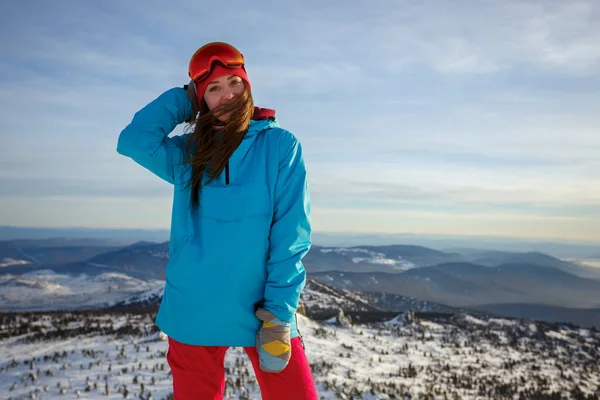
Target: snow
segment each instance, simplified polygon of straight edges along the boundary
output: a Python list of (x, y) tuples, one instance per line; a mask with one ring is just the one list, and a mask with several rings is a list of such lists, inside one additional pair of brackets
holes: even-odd
[(600, 258), (592, 258), (588, 259), (582, 258), (584, 259), (571, 258), (567, 258), (562, 260), (564, 261), (576, 263), (577, 263), (586, 267), (593, 268), (600, 268)]
[(162, 297), (164, 290), (166, 282), (162, 281), (162, 283), (158, 283), (155, 287), (149, 290), (124, 300), (119, 304), (126, 305), (134, 303), (143, 303), (154, 300), (157, 300)]
[(382, 254), (373, 254), (372, 258), (353, 257), (352, 260), (355, 263), (361, 263), (363, 262), (375, 264), (390, 265), (394, 265), (396, 264), (396, 260), (387, 258)]
[(7, 267), (19, 265), (27, 265), (31, 263), (29, 261), (16, 259), (10, 258), (3, 258), (0, 262), (0, 268), (3, 267)]
[(504, 319), (498, 318), (490, 318), (488, 322), (494, 324), (505, 326), (514, 326), (518, 324), (518, 322), (517, 321)]
[(443, 330), (443, 326), (439, 324), (433, 322), (427, 321), (422, 321), (421, 324), (424, 327), (430, 330), (435, 331), (439, 331)]
[(586, 337), (590, 336), (590, 332), (589, 329), (579, 329), (579, 333), (582, 337)]
[[(418, 398), (420, 394), (439, 392), (434, 398), (462, 398), (492, 398), (491, 393), (478, 393), (478, 387), (492, 389), (508, 385), (519, 390), (555, 390), (569, 398), (568, 394), (575, 386), (590, 395), (600, 383), (599, 368), (591, 360), (598, 356), (600, 333), (589, 330), (586, 337), (594, 342), (585, 348), (568, 341), (557, 342), (554, 337), (578, 337), (580, 329), (551, 329), (533, 322), (518, 322), (517, 326), (501, 325), (489, 335), (489, 326), (473, 322), (478, 318), (460, 316), (453, 320), (418, 320), (401, 324), (383, 323), (343, 327), (315, 321), (298, 314), (298, 326), (302, 333), (320, 397), (325, 400), (358, 398), (365, 399)], [(57, 314), (19, 316), (14, 322), (4, 317), (0, 343), (0, 393), (6, 393), (14, 399), (35, 397), (44, 399), (75, 398), (90, 398), (122, 399), (125, 386), (130, 399), (140, 398), (141, 382), (147, 397), (147, 390), (152, 391), (152, 399), (164, 399), (171, 393), (172, 377), (165, 357), (168, 346), (164, 334), (153, 328), (153, 317), (147, 314), (101, 313), (65, 313)], [(228, 380), (226, 398), (260, 399), (260, 393), (251, 364), (241, 348), (230, 348), (225, 359)], [(516, 345), (508, 344), (507, 337), (529, 325), (535, 325), (537, 330), (546, 331), (547, 342), (527, 336), (531, 329), (526, 329)], [(65, 332), (62, 336), (50, 337), (37, 334), (34, 326), (41, 327), (46, 331)], [(19, 333), (13, 329), (18, 326), (30, 326), (30, 333)], [(85, 327), (93, 330), (77, 334), (78, 327)], [(109, 396), (104, 395), (106, 382), (109, 387)], [(242, 388), (237, 388), (235, 383), (239, 378)], [(133, 330), (129, 333), (116, 333), (120, 330)], [(67, 391), (64, 395), (59, 394), (62, 387)], [(400, 315), (391, 321), (400, 321)]]
[(340, 247), (338, 248), (322, 248), (321, 253), (337, 253), (343, 256), (350, 257), (351, 261), (356, 264), (365, 263), (391, 266), (393, 270), (402, 271), (419, 267), (419, 266), (406, 260), (399, 256), (397, 259), (387, 258), (385, 254), (361, 248), (350, 248)]
[(149, 252), (151, 256), (161, 259), (168, 260), (169, 256), (169, 253), (167, 252), (161, 252), (151, 251)]
[[(78, 390), (81, 398), (94, 398), (121, 399), (125, 397), (119, 390), (125, 386), (132, 392), (127, 398), (136, 398), (141, 387), (132, 383), (136, 375), (139, 383), (144, 383), (145, 387), (152, 390), (154, 399), (165, 398), (171, 391), (170, 371), (163, 357), (164, 342), (148, 342), (149, 352), (145, 348), (137, 354), (136, 343), (128, 340), (120, 340), (109, 337), (92, 337), (90, 338), (77, 338), (60, 341), (51, 346), (42, 348), (37, 345), (17, 345), (6, 354), (6, 360), (24, 360), (13, 350), (18, 350), (30, 358), (67, 354), (65, 358), (59, 358), (54, 362), (36, 362), (35, 367), (40, 368), (40, 373), (34, 375), (35, 382), (22, 381), (30, 371), (29, 366), (18, 367), (4, 374), (2, 392), (18, 398), (37, 391), (37, 398), (51, 399), (66, 398), (77, 398)], [(120, 348), (131, 355), (119, 360)], [(106, 396), (104, 390), (108, 382), (110, 396)], [(9, 390), (14, 382), (20, 382), (13, 391)], [(86, 392), (88, 378), (92, 389)], [(66, 395), (60, 395), (63, 387)], [(152, 385), (152, 376), (156, 383)], [(48, 377), (47, 370), (52, 374)], [(110, 365), (111, 371), (107, 371)], [(153, 367), (156, 371), (152, 372)]]
[(330, 287), (313, 280), (309, 280), (301, 295), (301, 300), (305, 307), (309, 309), (329, 308), (338, 309), (355, 309), (359, 310), (368, 308), (368, 301), (355, 293), (342, 289), (334, 289)]
[[(360, 399), (424, 398), (418, 394), (429, 393), (431, 398), (466, 398), (494, 398), (491, 393), (478, 393), (484, 387), (490, 390), (509, 387), (515, 390), (556, 391), (568, 398), (571, 390), (578, 386), (584, 393), (593, 394), (600, 384), (600, 370), (595, 360), (599, 359), (600, 335), (597, 331), (514, 319), (494, 318), (464, 314), (448, 317), (414, 318), (414, 314), (399, 313), (396, 317), (380, 323), (354, 325), (340, 324), (336, 316), (320, 323), (299, 314), (298, 320), (321, 399)], [(166, 399), (171, 392), (172, 377), (165, 356), (168, 344), (166, 336), (154, 327), (154, 316), (149, 312), (134, 313), (96, 311), (38, 314), (0, 315), (0, 393), (8, 393), (8, 398), (62, 399), (66, 398), (147, 399), (147, 390), (151, 390), (153, 400)], [(165, 281), (145, 282), (122, 274), (111, 272), (96, 276), (69, 276), (39, 270), (20, 276), (5, 276), (2, 285), (4, 298), (0, 300), (1, 309), (49, 309), (95, 305), (110, 305), (123, 300), (130, 303), (159, 299), (164, 289)], [(307, 310), (330, 309), (368, 310), (368, 293), (357, 294), (309, 280), (301, 298)], [(260, 393), (252, 368), (242, 348), (230, 348), (225, 361), (228, 372), (227, 398), (260, 399)], [(419, 302), (415, 300), (408, 309), (418, 308)], [(109, 387), (109, 396), (104, 393), (106, 381)], [(141, 382), (145, 393), (140, 398)], [(241, 389), (233, 383), (240, 379)], [(127, 386), (128, 396), (122, 393)]]
[(0, 310), (9, 311), (68, 309), (98, 307), (106, 307), (126, 299), (133, 295), (157, 288), (162, 284), (164, 288), (164, 281), (146, 281), (137, 279), (121, 273), (109, 272), (94, 276), (88, 276), (84, 274), (77, 276), (56, 273), (48, 270), (37, 270), (18, 276), (13, 276), (2, 281), (2, 296), (0, 296)]
[(488, 325), (488, 323), (487, 322), (469, 315), (466, 315), (464, 320), (470, 323), (481, 325)]
[(392, 326), (403, 326), (404, 324), (404, 314), (399, 314), (399, 315), (392, 319), (392, 320), (386, 321), (382, 324), (387, 327)]
[(564, 332), (550, 331), (549, 331), (545, 333), (546, 335), (547, 336), (556, 339), (564, 341), (570, 341), (573, 339), (571, 339), (567, 336), (566, 336)]

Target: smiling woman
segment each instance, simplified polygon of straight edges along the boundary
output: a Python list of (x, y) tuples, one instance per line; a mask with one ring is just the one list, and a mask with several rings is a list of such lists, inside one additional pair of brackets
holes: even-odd
[[(161, 178), (174, 185), (169, 262), (167, 266), (165, 291), (156, 320), (157, 326), (169, 336), (168, 361), (172, 371), (175, 398), (221, 399), (225, 388), (224, 357), (229, 346), (243, 347), (251, 361), (264, 399), (318, 399), (317, 393), (296, 321), (299, 298), (307, 280), (302, 260), (311, 246), (310, 197), (301, 144), (295, 136), (278, 126), (274, 111), (255, 108), (242, 54), (230, 44), (215, 42), (202, 47), (191, 57), (188, 74), (191, 79), (188, 85), (168, 90), (138, 112), (119, 136), (117, 150)], [(169, 137), (174, 128), (187, 121), (193, 129), (191, 134)]]

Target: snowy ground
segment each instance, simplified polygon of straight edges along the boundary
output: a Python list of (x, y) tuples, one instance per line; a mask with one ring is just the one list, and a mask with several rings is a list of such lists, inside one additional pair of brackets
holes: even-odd
[(301, 303), (303, 303), (307, 310), (315, 311), (319, 309), (325, 309), (362, 310), (369, 310), (375, 308), (370, 306), (368, 300), (353, 292), (346, 290), (333, 288), (314, 280), (309, 280), (301, 295)]
[[(425, 393), (433, 398), (448, 399), (520, 398), (518, 391), (526, 398), (554, 392), (571, 399), (574, 387), (589, 395), (600, 395), (600, 375), (598, 363), (600, 351), (600, 332), (522, 321), (497, 319), (483, 320), (466, 315), (449, 320), (404, 322), (400, 319), (370, 326), (357, 325), (346, 327), (319, 323), (300, 316), (299, 324), (322, 399), (360, 399), (423, 398)], [(171, 394), (170, 370), (165, 358), (168, 343), (155, 332), (151, 314), (48, 314), (44, 315), (3, 316), (0, 328), (0, 392), (5, 399), (120, 398), (165, 399)], [(228, 380), (226, 399), (261, 399), (251, 366), (242, 349), (232, 348), (227, 355)]]

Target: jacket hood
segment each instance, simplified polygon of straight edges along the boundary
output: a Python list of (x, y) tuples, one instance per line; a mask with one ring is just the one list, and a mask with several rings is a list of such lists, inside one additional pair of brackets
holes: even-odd
[(257, 107), (255, 105), (254, 112), (252, 120), (262, 120), (271, 118), (275, 117), (275, 115), (276, 111), (274, 109), (270, 109)]
[(243, 140), (256, 136), (260, 132), (266, 129), (279, 127), (278, 121), (275, 115), (275, 110), (255, 107), (254, 115), (249, 125), (248, 130)]

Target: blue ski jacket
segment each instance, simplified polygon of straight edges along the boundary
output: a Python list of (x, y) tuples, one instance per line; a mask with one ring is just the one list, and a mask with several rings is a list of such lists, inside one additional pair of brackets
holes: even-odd
[(293, 134), (279, 127), (276, 117), (263, 120), (252, 120), (243, 141), (230, 157), (228, 169), (212, 183), (202, 187), (200, 194), (200, 206), (195, 212), (189, 207), (191, 167), (185, 162), (187, 133), (169, 137), (175, 127), (191, 117), (192, 105), (184, 88), (171, 88), (136, 113), (130, 123), (119, 135), (116, 152), (129, 158), (174, 186), (169, 252), (164, 293), (156, 319), (156, 325), (171, 338), (186, 344), (214, 346), (256, 346), (256, 334), (262, 322), (255, 316), (255, 305), (259, 303), (278, 318), (291, 324), (291, 337), (298, 336), (295, 316), (300, 296), (306, 281), (306, 273), (301, 260), (311, 247), (310, 199), (309, 188), (301, 144)]

